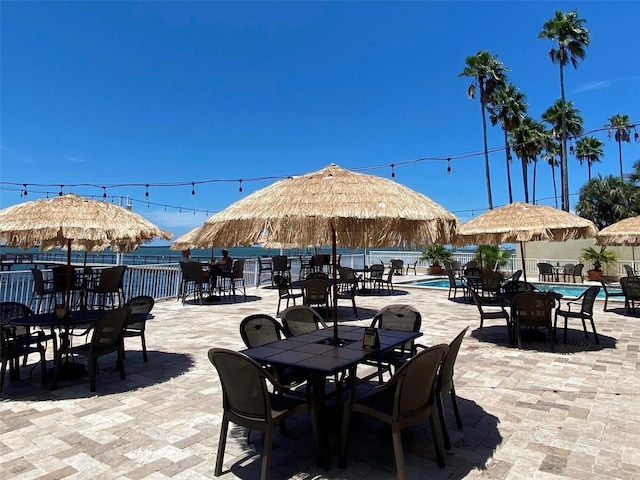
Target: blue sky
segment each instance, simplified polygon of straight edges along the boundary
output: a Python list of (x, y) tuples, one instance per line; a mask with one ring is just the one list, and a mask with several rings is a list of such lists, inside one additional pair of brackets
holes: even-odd
[[(566, 95), (581, 112), (587, 132), (601, 128), (614, 113), (628, 114), (634, 122), (640, 121), (640, 2), (205, 2), (4, 2), (0, 3), (1, 34), (0, 79), (0, 208), (57, 193), (60, 187), (35, 185), (86, 184), (127, 186), (107, 188), (107, 197), (130, 196), (135, 211), (177, 235), (204, 222), (212, 213), (274, 180), (262, 177), (282, 177), (321, 169), (331, 163), (388, 177), (395, 163), (395, 180), (429, 196), (466, 222), (487, 208), (479, 101), (466, 98), (469, 79), (458, 77), (468, 56), (483, 48), (496, 54), (509, 70), (509, 77), (527, 96), (530, 114), (537, 119), (560, 95), (558, 67), (546, 56), (553, 43), (536, 37), (556, 9), (577, 10), (591, 32), (591, 44), (577, 70), (566, 69)], [(490, 156), (494, 207), (508, 202), (503, 151)], [(603, 131), (594, 135), (606, 142), (604, 163), (595, 165), (594, 174), (618, 174), (617, 146)], [(538, 168), (537, 198), (541, 203), (554, 204), (550, 168), (541, 162)], [(588, 172), (570, 157), (569, 168), (572, 207)], [(624, 171), (640, 158), (640, 143), (623, 144)], [(520, 162), (515, 157), (512, 172), (515, 200), (524, 200)], [(102, 197), (102, 187), (64, 187), (62, 191)], [(502, 131), (489, 127), (489, 147), (503, 145)], [(446, 161), (414, 159), (458, 157), (468, 153), (477, 153), (452, 162), (449, 174)], [(28, 185), (26, 198), (9, 182)], [(197, 185), (193, 196), (191, 182), (212, 181)], [(185, 182), (183, 186), (155, 186)]]

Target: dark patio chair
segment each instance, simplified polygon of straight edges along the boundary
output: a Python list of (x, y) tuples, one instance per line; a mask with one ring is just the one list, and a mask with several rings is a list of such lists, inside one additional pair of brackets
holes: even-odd
[[(33, 353), (39, 353), (39, 345), (43, 343), (46, 350), (46, 342), (53, 339), (53, 333), (46, 333), (41, 330), (33, 331), (28, 327), (24, 326), (10, 326), (10, 333), (13, 342), (23, 345), (27, 350), (34, 345)], [(26, 305), (19, 302), (7, 301), (5, 302), (0, 302), (0, 325), (8, 326), (11, 319), (25, 317), (33, 315), (33, 311)], [(29, 352), (25, 352), (23, 360), (23, 366), (26, 366)], [(16, 369), (18, 375), (19, 373)]]
[(442, 360), (449, 347), (443, 344), (420, 351), (395, 373), (389, 382), (374, 388), (364, 396), (356, 399), (356, 389), (358, 382), (355, 378), (348, 382), (351, 386), (349, 398), (344, 407), (341, 448), (339, 466), (345, 469), (350, 420), (353, 412), (361, 412), (386, 423), (391, 426), (398, 480), (408, 479), (405, 467), (401, 434), (402, 429), (418, 424), (428, 418), (432, 434), (432, 438), (438, 466), (445, 467), (445, 461), (436, 424), (434, 408), (435, 394), (435, 379)]
[[(591, 286), (576, 299), (568, 302), (566, 310), (556, 309), (555, 316), (554, 329), (557, 329), (558, 316), (564, 317), (564, 329), (563, 342), (567, 344), (567, 326), (569, 318), (576, 318), (582, 321), (585, 337), (588, 338), (586, 323), (588, 319), (591, 323), (593, 333), (596, 344), (599, 344), (599, 341), (596, 330), (593, 315), (593, 306), (596, 298), (600, 290), (600, 286)], [(579, 306), (579, 310), (571, 311), (572, 306)]]
[(454, 299), (457, 295), (457, 290), (460, 289), (462, 290), (463, 294), (466, 294), (467, 286), (465, 282), (455, 277), (454, 273), (453, 268), (445, 268), (449, 282), (449, 286), (448, 299), (451, 299), (452, 291)]
[(256, 288), (261, 285), (263, 275), (267, 274), (270, 281), (273, 279), (272, 265), (271, 261), (265, 258), (258, 256), (258, 277), (257, 281)]
[(580, 263), (574, 266), (570, 274), (573, 282), (577, 283), (577, 279), (581, 283), (583, 283), (584, 279), (583, 278), (583, 274), (584, 264)]
[(417, 266), (419, 262), (419, 260), (414, 261), (416, 262), (411, 263), (407, 263), (406, 270), (406, 275), (408, 275), (410, 270), (413, 270), (415, 276), (416, 274), (417, 276)]
[(1, 395), (8, 364), (10, 371), (10, 377), (13, 379), (19, 379), (19, 362), (20, 358), (25, 358), (32, 353), (40, 353), (41, 379), (41, 384), (43, 387), (47, 385), (47, 374), (45, 352), (45, 346), (40, 342), (34, 344), (32, 343), (25, 344), (16, 334), (15, 327), (5, 324), (0, 324), (0, 360), (1, 364), (0, 371), (0, 393)]
[(179, 290), (178, 300), (181, 299), (183, 304), (185, 303), (189, 295), (193, 295), (195, 300), (198, 300), (201, 305), (203, 300), (205, 287), (209, 290), (209, 278), (204, 274), (202, 265), (198, 262), (181, 262), (180, 266), (182, 273), (182, 278)]
[[(370, 327), (377, 328), (417, 332), (421, 329), (421, 313), (413, 306), (405, 304), (391, 304), (379, 310), (373, 318)], [(416, 353), (415, 341), (411, 341), (402, 345), (397, 349), (392, 352), (376, 355), (369, 361), (363, 362), (377, 367), (377, 375), (381, 384), (383, 381), (383, 372), (390, 372), (394, 369), (400, 368), (410, 358)]]
[(624, 264), (623, 267), (628, 277), (630, 277), (637, 276), (635, 271), (634, 270), (630, 265)]
[(608, 301), (610, 297), (616, 298), (614, 297), (624, 298), (625, 295), (620, 284), (615, 284), (608, 282), (604, 280), (600, 280), (601, 285), (603, 290), (605, 294), (605, 299), (603, 307), (603, 311), (607, 310)]
[(229, 422), (251, 430), (257, 430), (263, 433), (263, 446), (261, 458), (261, 479), (266, 480), (269, 476), (274, 428), (283, 423), (286, 418), (308, 410), (307, 401), (282, 395), (271, 393), (266, 385), (268, 381), (276, 392), (284, 389), (269, 372), (259, 364), (242, 353), (219, 348), (211, 348), (208, 353), (209, 360), (217, 370), (223, 392), (223, 414), (218, 445), (214, 475), (218, 476), (222, 475), (223, 463)]
[(34, 288), (32, 297), (28, 306), (31, 308), (35, 301), (35, 312), (40, 314), (44, 302), (45, 311), (52, 311), (55, 304), (56, 292), (52, 282), (46, 282), (42, 271), (36, 268), (31, 268), (34, 284)]
[(469, 289), (469, 292), (480, 314), (480, 326), (478, 340), (482, 341), (483, 326), (485, 320), (503, 319), (506, 323), (507, 331), (510, 341), (513, 342), (513, 329), (510, 318), (509, 313), (506, 311), (504, 303), (501, 301), (481, 297), (475, 289)]
[(374, 290), (376, 286), (381, 287), (381, 283), (384, 275), (385, 266), (381, 263), (379, 264), (374, 264), (369, 267), (368, 272), (368, 276), (367, 280), (370, 286), (371, 290)]
[(130, 309), (130, 315), (125, 325), (124, 333), (123, 334), (124, 338), (140, 337), (143, 356), (143, 361), (147, 362), (148, 359), (147, 354), (145, 333), (146, 327), (146, 322), (153, 307), (155, 302), (153, 297), (144, 295), (132, 298), (124, 305)]
[(480, 295), (484, 297), (493, 297), (500, 292), (504, 279), (503, 275), (499, 272), (482, 272), (480, 278)]
[(537, 264), (539, 275), (539, 280), (544, 281), (554, 281), (555, 277), (554, 266), (549, 263), (542, 262)]
[(232, 268), (230, 272), (222, 275), (221, 280), (226, 284), (228, 281), (228, 287), (224, 287), (230, 291), (234, 301), (236, 301), (236, 291), (238, 286), (241, 285), (245, 301), (246, 299), (246, 288), (244, 278), (244, 271), (245, 259), (243, 258), (233, 260)]
[(282, 300), (286, 300), (286, 305), (285, 309), (289, 307), (289, 303), (292, 299), (294, 307), (296, 304), (296, 299), (302, 298), (303, 296), (302, 292), (295, 292), (291, 290), (291, 286), (289, 281), (285, 277), (281, 275), (273, 275), (273, 284), (277, 287), (278, 291), (278, 302), (276, 315), (279, 315)]
[(123, 280), (127, 266), (117, 266), (103, 269), (100, 273), (96, 285), (87, 287), (88, 305), (101, 309), (108, 308), (120, 308), (124, 303)]
[(394, 275), (403, 275), (404, 273), (404, 261), (400, 259), (393, 259), (395, 260), (391, 260), (390, 267), (393, 272)]
[(624, 293), (625, 301), (625, 314), (635, 313), (635, 306), (636, 302), (640, 302), (640, 277), (633, 276), (631, 277), (622, 277), (620, 280), (621, 288)]
[(454, 370), (455, 364), (460, 347), (468, 328), (466, 326), (455, 338), (449, 345), (449, 349), (445, 356), (440, 367), (436, 381), (436, 386), (435, 391), (439, 415), (444, 442), (445, 449), (450, 450), (451, 444), (448, 432), (444, 408), (443, 397), (449, 393), (451, 400), (456, 421), (456, 425), (458, 429), (462, 429), (462, 420), (459, 412), (455, 390), (454, 381)]
[(73, 336), (84, 337), (92, 333), (91, 339), (88, 343), (75, 346), (72, 346), (70, 341), (63, 342), (56, 355), (52, 389), (57, 388), (59, 372), (63, 356), (87, 356), (90, 387), (91, 392), (96, 392), (96, 375), (98, 371), (98, 357), (117, 352), (117, 368), (120, 373), (121, 380), (125, 379), (123, 334), (125, 325), (130, 315), (130, 309), (125, 307), (107, 312), (88, 329), (78, 334), (72, 333)]
[(285, 255), (277, 255), (272, 257), (272, 276), (278, 275), (282, 276), (289, 281), (291, 281), (291, 260)]
[(568, 279), (573, 279), (573, 270), (575, 266), (576, 265), (572, 263), (568, 263), (564, 265), (563, 265), (562, 269), (563, 281), (567, 283)]
[(518, 348), (522, 348), (521, 344), (522, 332), (522, 327), (532, 327), (534, 328), (543, 327), (547, 328), (550, 343), (551, 351), (555, 351), (555, 334), (552, 319), (552, 313), (555, 306), (555, 299), (545, 293), (531, 292), (524, 292), (515, 296), (511, 302), (511, 320), (517, 340)]
[(358, 277), (353, 269), (348, 267), (339, 267), (339, 280), (337, 286), (337, 300), (350, 300), (354, 314), (358, 317), (358, 313), (356, 303), (356, 297), (358, 284), (359, 280)]
[(321, 307), (324, 311), (324, 319), (328, 318), (330, 310), (330, 283), (324, 279), (318, 278), (313, 278), (304, 281), (302, 289), (303, 291), (303, 304), (312, 307)]
[(331, 279), (327, 273), (322, 271), (314, 271), (316, 272), (309, 272), (304, 280), (319, 279), (323, 280), (330, 283)]

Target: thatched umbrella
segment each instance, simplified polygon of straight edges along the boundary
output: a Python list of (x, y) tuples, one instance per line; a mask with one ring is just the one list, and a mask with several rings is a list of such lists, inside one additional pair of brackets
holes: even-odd
[(632, 261), (634, 271), (635, 269), (635, 247), (640, 245), (640, 215), (622, 220), (602, 229), (596, 236), (596, 243), (603, 245), (611, 245), (632, 246)]
[(597, 229), (593, 222), (573, 214), (548, 206), (516, 202), (499, 208), (487, 211), (474, 219), (460, 226), (456, 240), (457, 245), (519, 243), (522, 257), (524, 279), (526, 283), (526, 270), (524, 252), (524, 243), (531, 241), (552, 241), (556, 242), (584, 238), (591, 238), (596, 235)]
[(171, 243), (170, 249), (180, 251), (189, 249), (198, 247), (194, 244), (194, 240), (195, 236), (200, 232), (201, 227), (197, 227), (191, 230), (190, 230), (179, 237)]
[(24, 248), (39, 246), (43, 252), (56, 248), (67, 248), (67, 290), (70, 290), (71, 272), (71, 250), (99, 251), (110, 247), (113, 251), (122, 253), (134, 250), (142, 243), (150, 241), (156, 237), (170, 239), (171, 235), (139, 215), (119, 206), (105, 201), (89, 199), (73, 194), (31, 201), (9, 207), (0, 211), (0, 241), (9, 246)]
[(334, 337), (337, 337), (336, 264), (336, 245), (343, 247), (420, 247), (433, 243), (450, 243), (457, 227), (457, 220), (454, 215), (427, 197), (391, 180), (371, 175), (353, 172), (332, 164), (322, 170), (281, 180), (238, 201), (208, 219), (195, 240), (199, 247), (249, 246), (261, 239), (288, 245), (306, 246), (311, 245), (332, 245), (334, 268), (334, 309)]

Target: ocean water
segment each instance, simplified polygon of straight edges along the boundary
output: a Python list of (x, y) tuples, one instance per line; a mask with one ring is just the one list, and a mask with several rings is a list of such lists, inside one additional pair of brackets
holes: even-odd
[[(132, 252), (124, 254), (122, 263), (128, 265), (136, 265), (170, 263), (177, 262), (181, 255), (180, 251), (171, 250), (168, 245), (163, 246), (142, 246)], [(230, 256), (234, 258), (254, 258), (260, 256), (269, 256), (283, 254), (290, 256), (310, 254), (326, 254), (331, 253), (331, 247), (319, 247), (315, 249), (268, 249), (257, 246), (255, 247), (238, 247), (228, 248)], [(40, 259), (56, 261), (66, 261), (67, 250), (53, 250), (49, 252), (42, 252), (37, 248), (23, 249), (12, 247), (0, 246), (0, 254), (10, 253), (25, 254), (33, 254)], [(87, 253), (86, 263), (102, 263), (115, 264), (117, 255), (109, 250), (103, 252)], [(221, 249), (191, 249), (191, 258), (198, 261), (205, 261), (222, 256)], [(72, 252), (72, 262), (81, 263), (85, 261), (85, 252)], [(339, 249), (338, 254), (344, 255), (365, 253), (363, 249)], [(396, 251), (399, 249), (376, 249), (376, 251)], [(25, 268), (32, 268), (31, 264), (25, 264)], [(20, 265), (16, 265), (13, 269), (20, 269)]]

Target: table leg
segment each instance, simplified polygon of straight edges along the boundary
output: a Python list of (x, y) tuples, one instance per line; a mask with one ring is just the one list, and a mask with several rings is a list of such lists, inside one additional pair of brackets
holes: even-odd
[(317, 374), (315, 375), (310, 375), (308, 379), (308, 387), (310, 388), (309, 397), (311, 404), (311, 412), (314, 446), (316, 453), (316, 460), (318, 467), (322, 468), (327, 471), (330, 469), (330, 451), (328, 433), (322, 413), (324, 405), (326, 376)]

